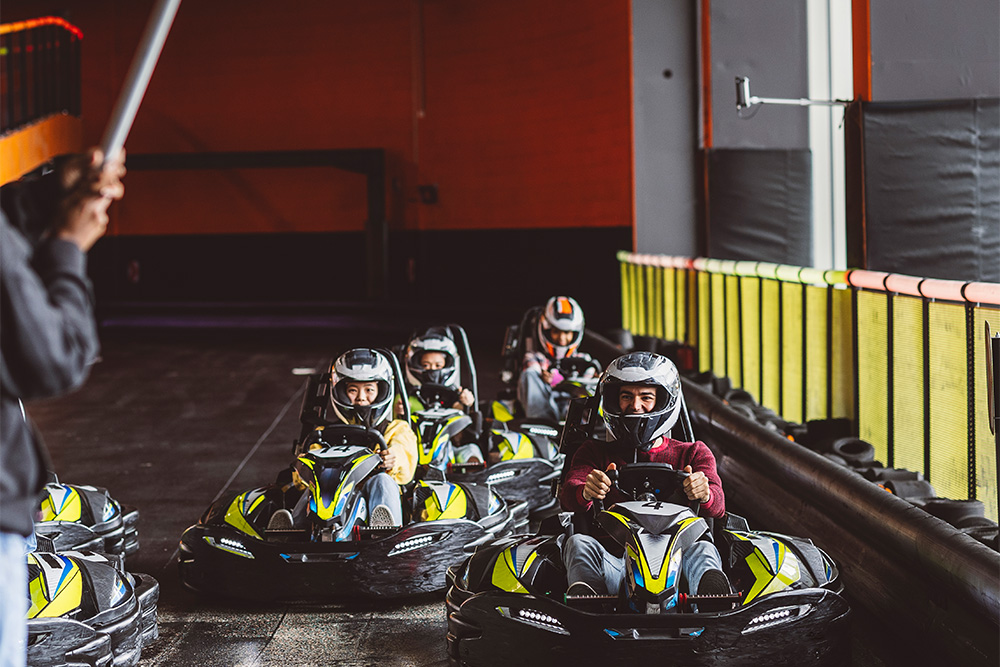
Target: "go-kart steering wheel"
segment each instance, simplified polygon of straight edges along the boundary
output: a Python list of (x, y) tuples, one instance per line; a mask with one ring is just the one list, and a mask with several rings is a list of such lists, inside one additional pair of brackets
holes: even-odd
[[(611, 487), (628, 498), (635, 500), (663, 501), (686, 506), (697, 516), (701, 506), (700, 501), (688, 499), (683, 490), (683, 481), (691, 474), (681, 470), (676, 470), (666, 463), (652, 462), (639, 462), (624, 465), (619, 469), (605, 472), (611, 480)], [(595, 518), (603, 509), (603, 501), (594, 499)]]
[(331, 446), (344, 445), (364, 446), (373, 449), (374, 451), (387, 450), (388, 446), (384, 437), (378, 430), (361, 425), (336, 423), (325, 426), (320, 437), (324, 443)]
[(425, 383), (416, 389), (416, 394), (420, 401), (426, 405), (431, 405), (445, 408), (449, 408), (459, 401), (460, 391), (446, 385), (435, 383)]

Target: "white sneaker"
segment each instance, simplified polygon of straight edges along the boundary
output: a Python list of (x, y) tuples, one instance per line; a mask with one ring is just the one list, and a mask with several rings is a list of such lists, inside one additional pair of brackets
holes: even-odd
[(569, 596), (594, 596), (598, 595), (595, 589), (590, 585), (585, 582), (577, 581), (572, 584), (567, 588), (566, 595)]
[(383, 504), (379, 504), (372, 509), (368, 521), (368, 525), (371, 527), (390, 527), (395, 525), (391, 512), (387, 506)]
[(267, 530), (289, 530), (294, 528), (294, 524), (292, 515), (290, 511), (286, 509), (279, 509), (272, 515), (267, 526)]

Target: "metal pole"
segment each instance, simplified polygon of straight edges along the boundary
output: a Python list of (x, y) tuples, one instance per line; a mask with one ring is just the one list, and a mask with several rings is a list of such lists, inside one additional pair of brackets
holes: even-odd
[(133, 122), (181, 0), (158, 0), (139, 44), (124, 85), (101, 142), (101, 148), (105, 156), (117, 154), (123, 146)]

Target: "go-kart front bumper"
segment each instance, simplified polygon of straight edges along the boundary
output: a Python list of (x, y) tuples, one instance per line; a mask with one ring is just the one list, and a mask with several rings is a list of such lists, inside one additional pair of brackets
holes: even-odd
[(531, 665), (574, 664), (675, 664), (687, 667), (780, 665), (785, 666), (839, 666), (850, 664), (848, 629), (849, 606), (843, 598), (829, 590), (814, 588), (773, 594), (757, 602), (730, 612), (711, 614), (685, 613), (647, 614), (589, 613), (550, 598), (496, 591), (474, 593), (463, 588), (451, 571), (447, 598), (449, 658), (454, 665), (492, 665), (502, 655), (506, 664)]

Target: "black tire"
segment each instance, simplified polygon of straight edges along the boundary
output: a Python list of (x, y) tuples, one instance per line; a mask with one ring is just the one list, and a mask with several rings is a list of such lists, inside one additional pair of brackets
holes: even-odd
[(933, 498), (922, 505), (925, 511), (953, 525), (972, 517), (984, 517), (985, 509), (981, 500), (960, 500), (944, 498)]
[(865, 467), (874, 461), (875, 453), (874, 447), (866, 441), (852, 437), (836, 439), (831, 446), (831, 453), (841, 457), (850, 465), (854, 467)]
[(821, 455), (826, 459), (838, 465), (847, 467), (847, 461), (838, 455), (830, 453)]
[(725, 394), (724, 399), (731, 404), (740, 403), (752, 406), (756, 404), (756, 401), (752, 394), (745, 390), (740, 388), (733, 388)]
[(886, 488), (898, 497), (907, 500), (933, 498), (936, 494), (932, 485), (925, 480), (888, 480), (884, 483)]

